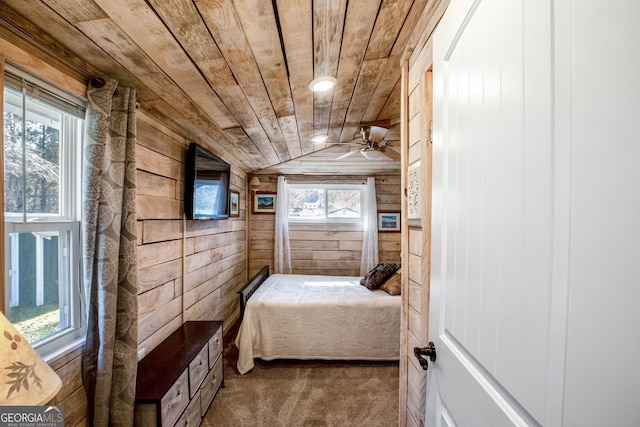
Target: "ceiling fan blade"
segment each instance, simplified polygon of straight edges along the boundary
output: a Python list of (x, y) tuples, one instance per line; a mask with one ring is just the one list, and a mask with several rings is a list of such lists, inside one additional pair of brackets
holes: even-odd
[(381, 151), (375, 150), (362, 150), (361, 152), (363, 156), (367, 158), (369, 160), (383, 160), (387, 157)]
[(398, 161), (401, 159), (401, 154), (392, 149), (387, 148), (384, 152), (383, 154), (391, 159), (391, 160)]
[(350, 157), (359, 153), (361, 151), (359, 150), (354, 150), (341, 155), (335, 158), (335, 160), (341, 160)]
[(389, 140), (387, 139), (379, 143), (379, 147), (384, 148), (400, 147), (400, 141), (396, 140)]

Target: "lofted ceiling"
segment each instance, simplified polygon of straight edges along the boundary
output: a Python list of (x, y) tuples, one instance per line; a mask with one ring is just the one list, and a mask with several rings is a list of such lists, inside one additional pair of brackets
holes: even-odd
[[(390, 130), (385, 137), (396, 150), (399, 145), (400, 96), (400, 58), (416, 24), (435, 8), (432, 0), (9, 0), (2, 0), (0, 7), (0, 34), (35, 54), (46, 57), (74, 76), (88, 80), (92, 75), (117, 78), (123, 85), (136, 87), (141, 108), (190, 139), (201, 143), (237, 167), (249, 172), (345, 174), (399, 171), (401, 162), (384, 157), (371, 161), (359, 155), (340, 160), (334, 159), (355, 147), (346, 143), (358, 138), (360, 122), (384, 119), (390, 120)], [(309, 81), (320, 76), (334, 76), (337, 80), (336, 87), (325, 93), (313, 93), (308, 88)], [(327, 143), (315, 144), (309, 140), (316, 134), (329, 135)]]

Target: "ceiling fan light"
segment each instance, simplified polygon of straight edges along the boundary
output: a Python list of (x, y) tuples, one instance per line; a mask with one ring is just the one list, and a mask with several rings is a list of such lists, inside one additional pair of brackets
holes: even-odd
[(324, 77), (319, 77), (311, 81), (308, 86), (311, 91), (316, 92), (321, 92), (326, 91), (332, 88), (337, 84), (337, 80), (333, 77), (329, 76), (322, 76)]
[(325, 143), (328, 139), (328, 135), (324, 134), (316, 134), (318, 135), (314, 135), (310, 140), (314, 143)]

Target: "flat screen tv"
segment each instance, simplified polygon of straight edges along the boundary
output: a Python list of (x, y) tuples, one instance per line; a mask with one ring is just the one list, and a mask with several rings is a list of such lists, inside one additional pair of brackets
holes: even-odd
[(201, 220), (224, 219), (229, 217), (229, 195), (230, 165), (193, 141), (189, 146), (186, 168), (184, 203), (185, 216), (189, 220)]

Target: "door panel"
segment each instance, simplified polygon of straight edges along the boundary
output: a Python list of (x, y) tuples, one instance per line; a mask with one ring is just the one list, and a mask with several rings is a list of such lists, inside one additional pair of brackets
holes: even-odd
[[(436, 343), (438, 358), (429, 376), (429, 391), (438, 390), (429, 397), (428, 418), (463, 426), (541, 425), (545, 412), (547, 368), (550, 338), (550, 314), (553, 193), (552, 182), (550, 43), (546, 29), (550, 28), (550, 5), (539, 1), (463, 0), (451, 4), (434, 36), (434, 98), (433, 237), (429, 338)], [(448, 415), (436, 413), (438, 408), (448, 408)]]
[(451, 415), (446, 408), (442, 408), (440, 412), (441, 413), (440, 424), (438, 424), (444, 427), (457, 427), (456, 423), (452, 419)]
[[(570, 174), (570, 237), (566, 263), (558, 271), (570, 282), (565, 294), (569, 309), (565, 360), (564, 399), (550, 403), (564, 412), (560, 414), (567, 426), (640, 426), (640, 358), (639, 307), (640, 303), (639, 270), (640, 248), (640, 170), (637, 163), (640, 158), (638, 107), (640, 96), (640, 58), (637, 48), (640, 32), (637, 19), (640, 14), (640, 1), (614, 1), (600, 7), (592, 2), (562, 1), (555, 5), (557, 47), (556, 51), (559, 131), (562, 140), (571, 141), (563, 153), (570, 157), (572, 168), (564, 173)], [(594, 342), (600, 350), (590, 351)]]
[(640, 296), (638, 261), (640, 250), (640, 181), (637, 106), (640, 95), (640, 58), (637, 54), (639, 2), (621, 0), (605, 4), (572, 0), (541, 2), (533, 0), (453, 0), (434, 35), (434, 92), (433, 199), (429, 334), (436, 345), (438, 360), (430, 366), (427, 384), (427, 424), (483, 427), (522, 425), (569, 426), (637, 425), (640, 418), (640, 364), (637, 325)]

